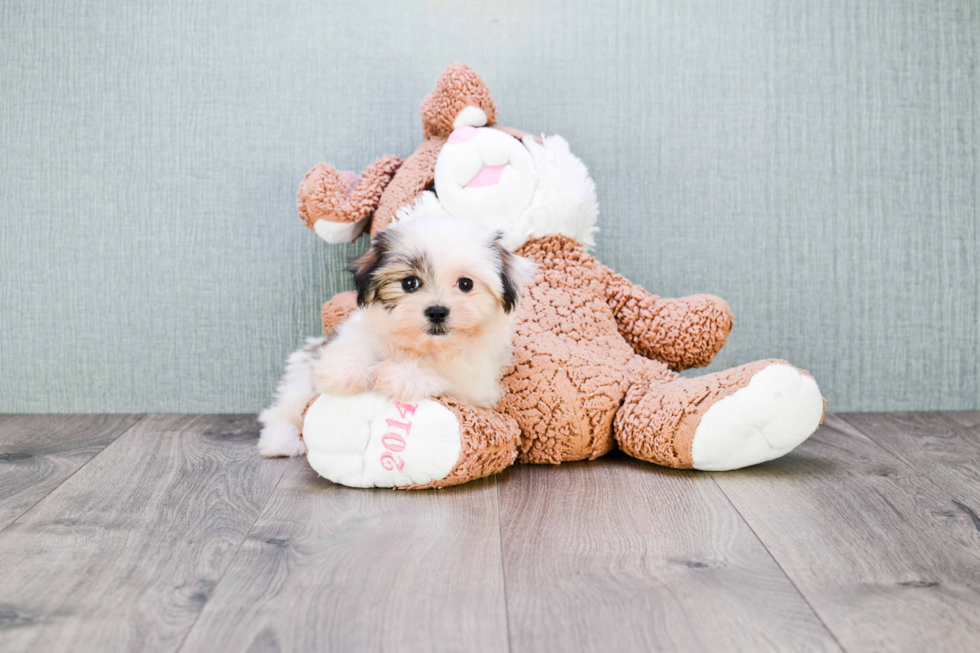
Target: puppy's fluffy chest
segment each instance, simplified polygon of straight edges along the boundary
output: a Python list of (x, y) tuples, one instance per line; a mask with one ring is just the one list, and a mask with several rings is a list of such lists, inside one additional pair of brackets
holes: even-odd
[(444, 378), (453, 395), (480, 407), (493, 407), (500, 398), (501, 390), (499, 381), (502, 369), (510, 359), (510, 346), (506, 342), (491, 349), (492, 343), (474, 343), (474, 347), (482, 345), (489, 348), (483, 351), (472, 350), (460, 352), (451, 356), (438, 355), (421, 357), (416, 361), (419, 366), (433, 374)]
[(385, 347), (385, 359), (414, 364), (424, 371), (445, 380), (448, 393), (470, 403), (482, 407), (493, 407), (501, 396), (500, 378), (504, 367), (511, 361), (511, 344), (508, 330), (502, 334), (494, 332), (470, 339), (462, 345), (426, 353), (404, 350), (392, 347)]
[(365, 309), (359, 309), (339, 328), (340, 338), (331, 343), (331, 347), (343, 347), (348, 344), (354, 344), (369, 356), (366, 363), (372, 366), (388, 361), (413, 364), (423, 371), (444, 380), (445, 392), (462, 400), (480, 407), (494, 407), (502, 393), (500, 382), (504, 367), (511, 361), (511, 335), (513, 318), (505, 318), (499, 328), (489, 329), (477, 336), (458, 342), (454, 345), (427, 351), (408, 350), (394, 346), (380, 333), (376, 331), (365, 315)]

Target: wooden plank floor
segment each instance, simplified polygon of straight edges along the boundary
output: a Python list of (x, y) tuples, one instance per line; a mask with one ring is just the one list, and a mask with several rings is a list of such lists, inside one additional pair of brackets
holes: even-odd
[(258, 428), (253, 416), (0, 416), (0, 651), (843, 651), (980, 651), (980, 412), (831, 415), (809, 441), (785, 458), (739, 472), (701, 473), (658, 468), (620, 455), (557, 467), (516, 466), (497, 477), (447, 490), (416, 493), (341, 488), (318, 478), (303, 460), (262, 460), (255, 451)]

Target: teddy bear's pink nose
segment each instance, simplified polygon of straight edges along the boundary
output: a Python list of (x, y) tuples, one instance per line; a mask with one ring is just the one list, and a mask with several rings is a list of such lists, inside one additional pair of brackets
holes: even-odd
[(469, 141), (477, 135), (477, 128), (470, 126), (463, 126), (453, 130), (450, 135), (447, 141), (447, 144), (461, 143)]

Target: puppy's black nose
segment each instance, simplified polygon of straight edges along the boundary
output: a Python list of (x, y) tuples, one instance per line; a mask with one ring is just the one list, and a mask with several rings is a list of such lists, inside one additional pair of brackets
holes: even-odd
[(449, 314), (449, 309), (443, 306), (435, 305), (437, 306), (430, 306), (424, 310), (424, 314), (429, 321), (437, 324), (445, 321)]

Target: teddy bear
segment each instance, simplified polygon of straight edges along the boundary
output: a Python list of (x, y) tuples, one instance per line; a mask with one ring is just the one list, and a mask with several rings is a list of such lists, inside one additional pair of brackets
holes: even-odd
[[(305, 177), (298, 192), (298, 213), (308, 227), (328, 243), (351, 242), (364, 232), (375, 235), (393, 223), (422, 214), (466, 216), (501, 230), (504, 245), (537, 264), (536, 275), (524, 290), (513, 334), (513, 361), (503, 372), (504, 395), (494, 409), (476, 408), (448, 395), (405, 405), (374, 393), (346, 396), (317, 395), (306, 407), (298, 448), (265, 454), (296, 455), (305, 451), (312, 466), (322, 477), (347, 486), (420, 489), (451, 486), (499, 472), (515, 462), (553, 464), (597, 458), (617, 448), (630, 456), (662, 466), (703, 470), (732, 470), (772, 460), (789, 452), (816, 431), (826, 406), (813, 376), (781, 360), (767, 359), (698, 377), (682, 377), (680, 370), (708, 365), (724, 344), (733, 326), (733, 315), (723, 299), (705, 294), (670, 299), (654, 295), (602, 264), (589, 253), (597, 231), (598, 207), (594, 184), (586, 168), (560, 136), (536, 136), (497, 124), (498, 109), (484, 81), (468, 66), (457, 63), (447, 67), (421, 105), (423, 141), (406, 160), (383, 155), (359, 175), (319, 163)], [(326, 335), (357, 307), (353, 291), (329, 299), (321, 311)]]

